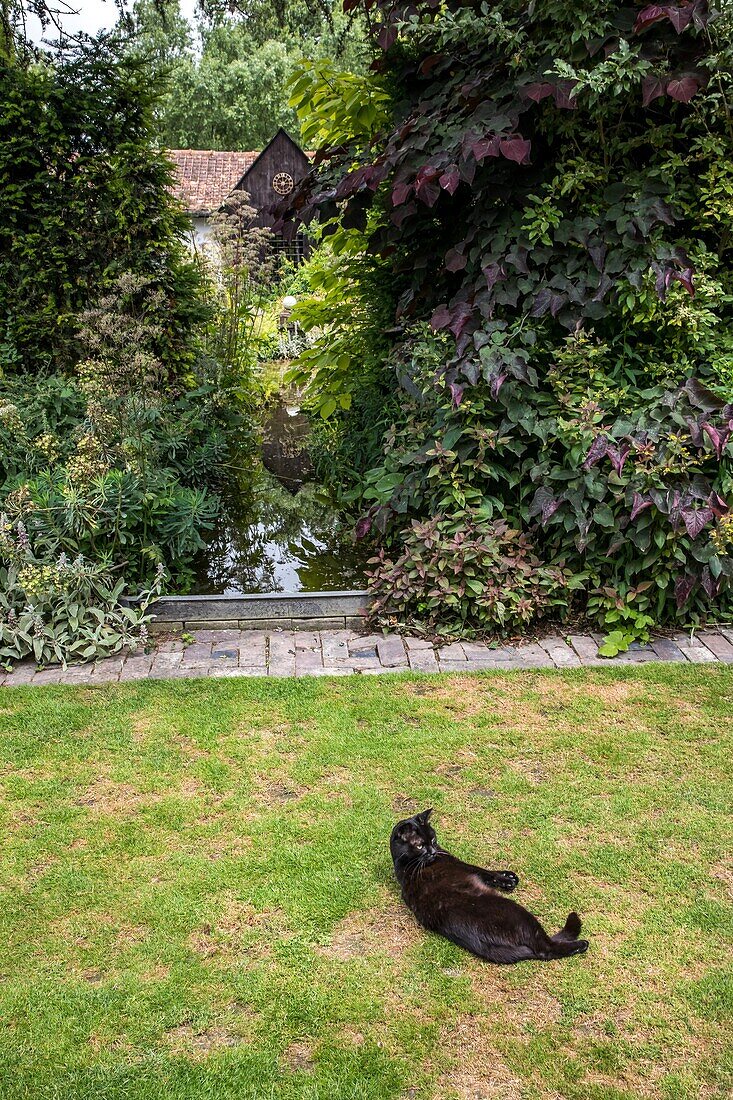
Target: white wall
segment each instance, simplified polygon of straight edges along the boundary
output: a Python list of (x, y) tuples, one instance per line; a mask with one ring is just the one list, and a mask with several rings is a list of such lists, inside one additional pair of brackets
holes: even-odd
[(212, 230), (210, 221), (204, 217), (195, 216), (191, 218), (191, 226), (192, 246), (198, 250), (207, 242)]

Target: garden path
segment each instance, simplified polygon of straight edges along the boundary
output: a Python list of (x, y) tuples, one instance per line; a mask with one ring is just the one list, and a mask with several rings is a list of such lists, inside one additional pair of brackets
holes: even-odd
[(59, 684), (89, 684), (155, 678), (266, 676), (281, 677), (324, 675), (383, 674), (410, 671), (428, 673), (518, 669), (616, 666), (638, 662), (733, 663), (733, 628), (723, 628), (690, 634), (679, 633), (654, 639), (648, 646), (633, 645), (628, 652), (609, 660), (597, 657), (599, 634), (550, 635), (536, 641), (518, 645), (459, 642), (438, 646), (424, 639), (395, 635), (368, 635), (348, 630), (280, 631), (198, 630), (188, 644), (179, 638), (159, 640), (153, 652), (108, 658), (87, 665), (37, 670), (33, 662), (25, 662), (6, 674), (0, 673), (0, 686)]

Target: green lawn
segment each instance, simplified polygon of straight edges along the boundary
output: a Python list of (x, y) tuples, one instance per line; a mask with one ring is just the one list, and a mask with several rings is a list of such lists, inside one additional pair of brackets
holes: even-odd
[[(285, 1100), (490, 1100), (730, 1097), (733, 1086), (733, 817), (733, 668), (656, 667), (435, 678), (369, 677), (288, 681), (240, 680), (153, 682), (97, 688), (0, 690), (2, 850), (0, 886), (0, 1097), (71, 1100), (244, 1100), (275, 1097)], [(518, 896), (554, 930), (572, 907), (580, 911), (591, 945), (589, 954), (562, 962), (496, 969), (421, 931), (402, 909), (391, 875), (387, 841), (394, 819), (432, 804), (442, 844), (467, 858), (520, 873)]]

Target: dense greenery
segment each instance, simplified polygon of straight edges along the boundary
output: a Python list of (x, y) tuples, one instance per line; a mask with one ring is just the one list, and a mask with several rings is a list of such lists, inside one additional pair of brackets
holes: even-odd
[(5, 667), (30, 655), (40, 666), (53, 662), (81, 662), (144, 646), (147, 641), (146, 610), (152, 598), (160, 594), (163, 578), (162, 566), (151, 587), (131, 606), (122, 603), (126, 585), (124, 577), (116, 576), (102, 564), (88, 561), (80, 555), (72, 560), (63, 552), (51, 562), (43, 547), (39, 557), (21, 521), (13, 527), (5, 515), (0, 515), (0, 661)]
[[(331, 77), (322, 117), (320, 166), (292, 197), (286, 217), (333, 219), (339, 201), (341, 225), (361, 235), (362, 251), (388, 265), (397, 295), (387, 377), (403, 387), (404, 415), (384, 437), (382, 462), (361, 482), (362, 498), (369, 509), (360, 530), (374, 526), (399, 546), (407, 520), (440, 517), (454, 532), (501, 517), (531, 536), (540, 558), (571, 575), (565, 605), (613, 625), (620, 645), (655, 621), (696, 620), (731, 610), (730, 500), (733, 415), (730, 224), (733, 205), (732, 48), (730, 4), (713, 19), (704, 0), (674, 5), (532, 3), (352, 3), (368, 11), (378, 59), (369, 83), (379, 102), (363, 115)], [(332, 401), (335, 412), (354, 375), (352, 369), (316, 377), (319, 405)], [(325, 93), (319, 72), (311, 69), (293, 89), (302, 114)], [(444, 607), (444, 625), (460, 626), (463, 620)]]
[(191, 325), (203, 318), (196, 271), (178, 240), (188, 224), (167, 193), (172, 167), (152, 141), (151, 118), (157, 92), (147, 66), (123, 54), (115, 42), (101, 40), (51, 61), (51, 57), (0, 59), (0, 179), (2, 183), (3, 217), (0, 226), (0, 368), (36, 372), (50, 364), (65, 370), (79, 358), (75, 342), (78, 312), (89, 306), (110, 278), (129, 270), (152, 279), (165, 297), (166, 322), (156, 348), (171, 371), (179, 372), (192, 363)]
[(193, 26), (180, 16), (177, 0), (161, 4), (155, 0), (136, 0), (132, 13), (132, 51), (154, 61), (157, 70), (165, 77), (165, 90), (156, 109), (157, 130), (162, 142), (170, 148), (233, 149), (261, 149), (282, 126), (298, 139), (299, 126), (295, 111), (288, 103), (287, 84), (303, 54), (318, 58), (338, 58), (342, 67), (363, 68), (364, 50), (359, 18), (342, 13), (340, 3), (313, 4), (306, 0), (297, 0), (279, 6), (248, 0), (238, 5), (235, 13), (226, 5), (207, 5), (208, 16), (199, 12)]
[[(240, 263), (235, 279), (228, 263), (216, 280), (184, 243), (188, 222), (170, 194), (171, 166), (155, 140), (154, 111), (160, 86), (145, 60), (131, 56), (125, 40), (113, 36), (69, 45), (52, 53), (33, 48), (15, 23), (14, 49), (2, 55), (0, 189), (4, 210), (0, 236), (0, 506), (10, 536), (0, 548), (7, 597), (0, 612), (3, 659), (32, 653), (37, 660), (86, 658), (133, 642), (140, 616), (114, 609), (122, 589), (160, 583), (165, 570), (179, 587), (187, 584), (191, 560), (218, 515), (220, 486), (231, 477), (254, 438), (251, 413), (252, 301), (237, 292), (247, 281)], [(15, 538), (28, 539), (33, 588), (26, 585), (9, 548)], [(78, 607), (73, 624), (64, 617), (68, 602)], [(261, 261), (247, 253), (248, 277)]]

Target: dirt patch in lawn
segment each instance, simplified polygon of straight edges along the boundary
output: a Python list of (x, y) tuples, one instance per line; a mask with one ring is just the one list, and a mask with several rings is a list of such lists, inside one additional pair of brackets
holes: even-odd
[(484, 1021), (502, 1020), (501, 1029), (503, 1033), (525, 1039), (529, 1034), (555, 1026), (560, 1022), (562, 1014), (562, 1004), (547, 988), (547, 977), (537, 965), (520, 991), (516, 988), (509, 973), (487, 964), (472, 965), (469, 975), (472, 989)]
[(115, 939), (115, 947), (122, 949), (142, 943), (147, 939), (150, 933), (150, 929), (144, 925), (137, 925), (135, 926), (123, 926), (119, 931)]
[(470, 718), (485, 712), (488, 708), (496, 706), (502, 694), (501, 688), (495, 680), (487, 681), (475, 677), (458, 675), (446, 680), (434, 680), (403, 684), (402, 689), (406, 695), (441, 703), (446, 711), (453, 715)]
[(128, 783), (115, 781), (110, 776), (102, 775), (95, 779), (80, 796), (73, 801), (75, 806), (87, 808), (101, 816), (123, 817), (159, 804), (168, 798), (195, 799), (208, 802), (221, 801), (221, 796), (216, 795), (193, 777), (184, 775), (176, 785), (172, 785), (165, 792), (155, 791), (142, 791)]
[(189, 1024), (183, 1024), (168, 1030), (165, 1034), (164, 1039), (174, 1053), (185, 1055), (192, 1058), (205, 1058), (209, 1055), (220, 1050), (237, 1046), (244, 1041), (243, 1037), (232, 1033), (223, 1027), (210, 1027), (198, 1029)]
[(150, 982), (158, 982), (167, 980), (170, 976), (171, 972), (171, 967), (166, 964), (158, 964), (142, 973), (140, 976), (141, 981)]
[(535, 786), (547, 781), (549, 777), (548, 769), (537, 759), (513, 759), (508, 761), (509, 767), (524, 778), (531, 784)]
[(283, 1053), (281, 1060), (284, 1068), (293, 1073), (312, 1073), (315, 1066), (312, 1046), (308, 1043), (304, 1041), (295, 1041), (289, 1045)]
[(268, 781), (260, 777), (255, 779), (255, 798), (257, 803), (268, 808), (278, 807), (286, 803), (297, 801), (308, 793), (307, 789), (287, 781)]
[(75, 800), (74, 805), (87, 808), (103, 815), (121, 815), (136, 811), (142, 807), (152, 805), (161, 800), (160, 794), (153, 792), (143, 792), (129, 784), (116, 782), (107, 777), (100, 777), (91, 783), (87, 789)]
[(723, 859), (714, 865), (711, 869), (712, 877), (724, 885), (729, 896), (733, 899), (733, 860), (729, 859)]
[(275, 938), (281, 940), (290, 934), (287, 918), (281, 909), (273, 908), (259, 911), (249, 904), (227, 895), (223, 902), (220, 914), (215, 920), (205, 923), (191, 933), (188, 938), (189, 946), (204, 959), (219, 956), (226, 958), (244, 953), (259, 957), (265, 957), (269, 954), (270, 941)]
[(391, 805), (393, 813), (403, 818), (411, 817), (426, 807), (422, 806), (412, 797), (402, 794), (398, 794), (393, 797)]
[(463, 1015), (442, 1029), (430, 1061), (436, 1068), (449, 1063), (449, 1067), (441, 1072), (431, 1095), (431, 1100), (522, 1100), (524, 1094), (520, 1078), (513, 1074), (504, 1061), (500, 1051), (486, 1032), (482, 1019), (472, 1015)]
[(132, 726), (132, 740), (135, 745), (141, 746), (147, 743), (154, 729), (156, 721), (156, 715), (146, 712), (136, 714)]
[(417, 943), (418, 927), (408, 911), (395, 908), (356, 911), (348, 915), (335, 925), (328, 943), (315, 948), (319, 954), (326, 958), (347, 961), (369, 955), (386, 954), (391, 958), (401, 960), (406, 949)]

